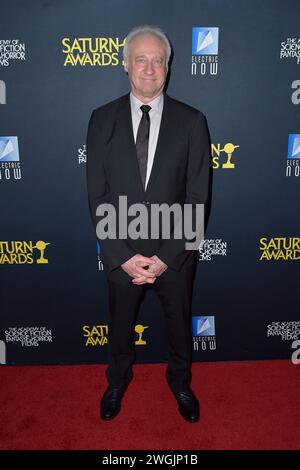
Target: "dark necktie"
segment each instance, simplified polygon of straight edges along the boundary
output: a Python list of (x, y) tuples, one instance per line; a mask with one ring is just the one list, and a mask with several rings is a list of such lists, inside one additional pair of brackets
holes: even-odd
[(140, 172), (143, 187), (145, 190), (146, 174), (147, 170), (148, 152), (149, 139), (150, 123), (150, 119), (149, 112), (151, 109), (151, 107), (147, 105), (142, 105), (140, 108), (143, 114), (138, 128), (136, 142), (136, 146), (137, 156)]

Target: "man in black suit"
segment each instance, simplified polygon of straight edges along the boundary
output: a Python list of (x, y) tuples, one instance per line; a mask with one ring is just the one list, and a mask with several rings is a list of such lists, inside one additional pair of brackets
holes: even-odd
[[(209, 191), (209, 137), (204, 115), (194, 108), (171, 98), (163, 91), (166, 81), (171, 50), (168, 39), (160, 29), (148, 25), (134, 28), (128, 35), (124, 51), (124, 67), (131, 85), (131, 92), (93, 111), (89, 125), (87, 143), (87, 178), (90, 208), (95, 227), (99, 229), (99, 221), (103, 219), (104, 213), (96, 209), (104, 203), (112, 204), (119, 216), (119, 196), (126, 196), (128, 205), (142, 203), (148, 210), (153, 204), (206, 205)], [(114, 418), (120, 410), (122, 397), (133, 376), (132, 367), (135, 359), (134, 328), (138, 312), (146, 289), (152, 286), (159, 298), (166, 320), (168, 335), (168, 364), (166, 372), (167, 381), (177, 401), (180, 413), (189, 422), (199, 421), (199, 404), (190, 387), (192, 346), (191, 319), (192, 288), (197, 261), (197, 251), (190, 251), (185, 248), (186, 237), (164, 239), (159, 231), (159, 238), (122, 238), (118, 236), (114, 239), (108, 238), (101, 241), (102, 258), (108, 281), (110, 318), (109, 329), (109, 359), (106, 374), (109, 385), (101, 400), (101, 418), (108, 420)]]

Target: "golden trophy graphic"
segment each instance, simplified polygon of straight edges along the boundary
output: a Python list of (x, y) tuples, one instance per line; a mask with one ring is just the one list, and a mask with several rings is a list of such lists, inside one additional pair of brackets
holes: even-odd
[(235, 167), (235, 164), (231, 162), (231, 158), (233, 153), (235, 149), (239, 147), (239, 145), (234, 145), (231, 143), (227, 143), (221, 151), (225, 151), (223, 152), (227, 153), (227, 159), (226, 163), (223, 164), (222, 167), (223, 168), (231, 169)]
[(145, 345), (147, 344), (145, 340), (142, 340), (142, 335), (144, 331), (144, 330), (148, 328), (146, 325), (145, 327), (142, 325), (136, 325), (135, 328), (135, 332), (138, 333), (139, 337), (139, 339), (134, 343), (137, 345)]
[(46, 264), (48, 263), (48, 259), (44, 258), (44, 254), (46, 246), (50, 244), (43, 241), (39, 240), (33, 248), (37, 248), (40, 252), (40, 258), (37, 259), (37, 264)]

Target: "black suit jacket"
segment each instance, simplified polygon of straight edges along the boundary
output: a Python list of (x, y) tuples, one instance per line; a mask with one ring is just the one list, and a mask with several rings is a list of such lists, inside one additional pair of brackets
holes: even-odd
[[(164, 103), (158, 140), (149, 182), (145, 192), (142, 186), (137, 159), (132, 124), (130, 101), (129, 93), (94, 110), (90, 119), (87, 138), (87, 180), (90, 208), (95, 228), (99, 220), (95, 213), (98, 205), (105, 202), (111, 203), (117, 208), (119, 195), (127, 195), (128, 205), (135, 203), (143, 203), (149, 208), (151, 203), (166, 203), (170, 205), (177, 203), (207, 204), (209, 191), (210, 155), (210, 142), (205, 117), (201, 112), (164, 94)], [(185, 250), (185, 239), (179, 240), (173, 239), (167, 240), (155, 239), (100, 240), (101, 256), (106, 272), (111, 279), (123, 283), (130, 282), (131, 278), (119, 266), (137, 253), (147, 256), (156, 255), (168, 265), (169, 269), (180, 270), (195, 252)]]

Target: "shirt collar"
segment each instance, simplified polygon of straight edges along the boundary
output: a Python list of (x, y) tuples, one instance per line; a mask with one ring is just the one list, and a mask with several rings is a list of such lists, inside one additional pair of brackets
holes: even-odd
[[(161, 94), (151, 101), (152, 102), (147, 103), (151, 108), (150, 112), (155, 111), (161, 111), (163, 103), (163, 93), (161, 93)], [(140, 107), (145, 104), (131, 93), (130, 91), (130, 98), (131, 106), (134, 112), (138, 112), (139, 110), (141, 113)]]

